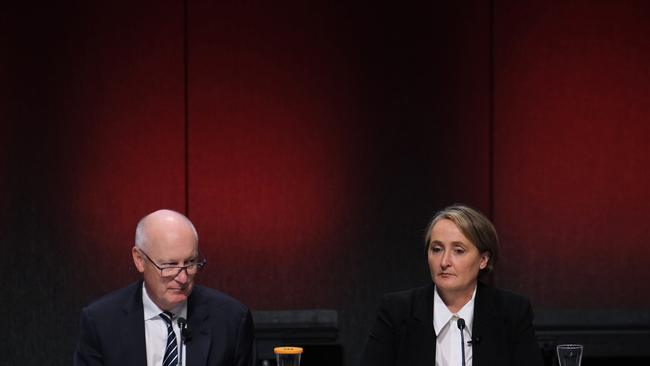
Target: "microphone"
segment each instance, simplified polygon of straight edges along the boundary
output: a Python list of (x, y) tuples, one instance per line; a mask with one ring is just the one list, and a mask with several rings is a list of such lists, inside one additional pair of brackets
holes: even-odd
[(457, 325), (460, 331), (461, 337), (461, 346), (462, 362), (462, 366), (466, 366), (465, 354), (465, 350), (464, 333), (463, 331), (465, 327), (465, 322), (463, 318), (458, 318), (457, 321)]
[(191, 341), (191, 332), (185, 318), (180, 317), (179, 319), (178, 317), (178, 323), (181, 333), (181, 337), (183, 342), (187, 342)]
[(180, 316), (177, 320), (178, 325), (180, 329), (181, 337), (181, 339), (179, 351), (178, 365), (182, 366), (183, 364), (183, 352), (186, 341), (190, 338), (188, 335), (189, 334), (189, 330), (187, 326), (187, 322), (185, 318), (181, 317)]

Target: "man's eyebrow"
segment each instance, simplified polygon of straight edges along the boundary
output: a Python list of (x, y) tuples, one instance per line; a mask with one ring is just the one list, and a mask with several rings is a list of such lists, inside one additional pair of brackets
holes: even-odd
[(161, 264), (168, 265), (181, 265), (181, 262), (184, 263), (194, 262), (198, 261), (198, 256), (194, 256), (189, 258), (183, 260), (183, 261), (179, 261), (171, 260), (162, 262)]

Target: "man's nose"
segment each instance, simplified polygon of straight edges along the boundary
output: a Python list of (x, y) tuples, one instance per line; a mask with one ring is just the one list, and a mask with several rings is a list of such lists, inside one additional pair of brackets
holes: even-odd
[(189, 277), (187, 273), (187, 269), (183, 267), (174, 279), (176, 281), (182, 284), (186, 283), (187, 282)]

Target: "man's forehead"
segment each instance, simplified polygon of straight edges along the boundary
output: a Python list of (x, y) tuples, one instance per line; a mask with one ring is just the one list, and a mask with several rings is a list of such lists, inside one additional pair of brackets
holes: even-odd
[(196, 236), (190, 227), (185, 226), (163, 227), (153, 227), (149, 234), (149, 240), (148, 247), (162, 255), (165, 254), (176, 254), (186, 256), (198, 251), (198, 242)]
[(160, 260), (175, 260), (177, 261), (191, 259), (197, 257), (199, 254), (198, 245), (194, 242), (176, 242), (172, 243), (168, 242), (152, 242), (150, 246), (152, 255), (154, 255)]

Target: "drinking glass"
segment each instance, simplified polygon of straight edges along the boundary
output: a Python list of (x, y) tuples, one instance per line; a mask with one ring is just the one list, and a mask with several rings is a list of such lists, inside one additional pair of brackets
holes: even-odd
[(583, 349), (583, 345), (573, 344), (563, 344), (557, 345), (557, 349), (558, 361), (560, 366), (580, 366), (582, 357)]
[(277, 366), (299, 366), (301, 359), (301, 354), (303, 353), (303, 349), (301, 347), (287, 346), (282, 347), (275, 347), (274, 352), (276, 356)]

